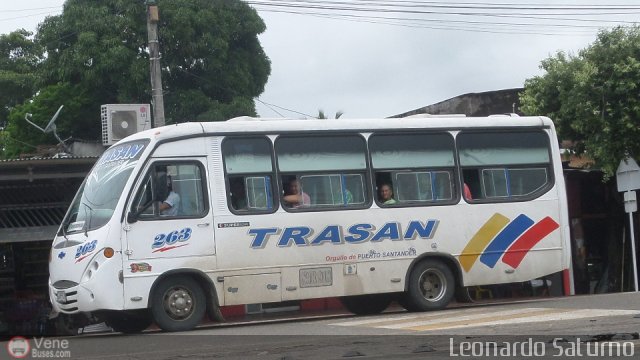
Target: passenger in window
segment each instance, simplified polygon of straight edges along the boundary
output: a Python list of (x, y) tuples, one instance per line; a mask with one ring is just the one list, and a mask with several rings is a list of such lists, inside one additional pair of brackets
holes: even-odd
[(484, 199), (482, 190), (480, 186), (480, 182), (479, 171), (475, 169), (464, 169), (463, 172), (463, 195), (466, 200), (475, 200)]
[(294, 179), (290, 181), (286, 187), (285, 194), (283, 197), (283, 200), (286, 206), (293, 208), (305, 207), (310, 205), (311, 201), (309, 195), (303, 192), (298, 179)]
[(167, 176), (167, 185), (168, 195), (166, 199), (159, 205), (160, 215), (165, 216), (177, 216), (178, 214), (180, 202), (180, 197), (177, 193), (173, 191), (172, 181), (170, 176)]
[(468, 200), (472, 200), (473, 198), (471, 191), (469, 187), (465, 182), (463, 186), (463, 191), (465, 199)]
[(245, 189), (243, 178), (236, 178), (231, 180), (230, 181), (230, 189), (231, 205), (234, 210), (247, 210), (246, 192)]
[(352, 204), (354, 203), (354, 199), (353, 195), (349, 189), (345, 189), (343, 195), (344, 199), (344, 203), (348, 205), (348, 204)]
[(393, 191), (391, 185), (387, 184), (382, 184), (379, 188), (380, 197), (380, 201), (384, 205), (390, 205), (397, 204), (397, 202), (394, 198), (393, 195), (394, 197)]

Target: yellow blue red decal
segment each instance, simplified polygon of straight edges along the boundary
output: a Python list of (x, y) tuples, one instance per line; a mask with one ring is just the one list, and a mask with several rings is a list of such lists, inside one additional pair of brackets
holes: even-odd
[(530, 250), (540, 241), (559, 227), (558, 223), (548, 216), (536, 223), (526, 215), (521, 214), (512, 220), (496, 212), (474, 235), (464, 248), (459, 257), (460, 262), (465, 272), (469, 272), (478, 259), (489, 268), (493, 269), (502, 256), (502, 262), (516, 269)]

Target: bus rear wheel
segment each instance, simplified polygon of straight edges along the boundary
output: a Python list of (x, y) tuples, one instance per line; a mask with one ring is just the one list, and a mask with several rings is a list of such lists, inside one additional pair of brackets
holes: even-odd
[(347, 310), (357, 315), (369, 315), (378, 314), (385, 310), (388, 307), (392, 300), (391, 296), (387, 294), (374, 294), (368, 295), (350, 296), (339, 298)]
[(450, 268), (440, 261), (435, 259), (428, 259), (420, 262), (413, 268), (409, 276), (408, 291), (404, 294), (404, 298), (401, 303), (408, 311), (421, 311), (438, 310), (446, 307), (453, 297), (455, 292), (455, 283), (454, 276)]
[(107, 326), (111, 327), (114, 331), (129, 334), (139, 333), (148, 328), (153, 323), (151, 315), (147, 309), (142, 310), (119, 312), (114, 312), (105, 316), (105, 322)]
[(154, 320), (159, 327), (165, 331), (182, 331), (191, 330), (201, 322), (206, 310), (206, 297), (202, 289), (198, 283), (190, 277), (184, 276), (176, 276), (165, 279), (161, 282), (155, 290), (151, 308)]

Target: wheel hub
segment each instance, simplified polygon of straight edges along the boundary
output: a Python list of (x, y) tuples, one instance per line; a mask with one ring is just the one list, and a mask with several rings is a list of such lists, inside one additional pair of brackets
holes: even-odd
[(446, 289), (446, 281), (443, 274), (439, 271), (435, 269), (429, 269), (422, 273), (420, 280), (422, 294), (425, 299), (433, 302), (438, 301), (444, 296)]
[(192, 296), (189, 292), (184, 289), (178, 288), (180, 289), (173, 289), (167, 292), (167, 296), (165, 298), (165, 309), (168, 315), (175, 319), (181, 319), (189, 316), (193, 308), (192, 306), (193, 302)]

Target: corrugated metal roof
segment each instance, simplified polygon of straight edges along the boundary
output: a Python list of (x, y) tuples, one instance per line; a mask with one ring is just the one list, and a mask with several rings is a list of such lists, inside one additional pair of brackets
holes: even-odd
[(0, 182), (0, 228), (15, 228), (57, 226), (61, 221), (75, 193), (82, 182), (82, 177), (73, 179), (48, 179), (29, 182)]
[(62, 158), (38, 157), (36, 158), (20, 158), (0, 160), (0, 183), (6, 181), (29, 181), (62, 178), (84, 178), (92, 166), (97, 161), (98, 157), (74, 157)]
[[(30, 241), (51, 239), (55, 232), (72, 200), (74, 195), (91, 167), (97, 161), (98, 157), (88, 156), (76, 157), (41, 157), (19, 158), (0, 160), (0, 242)], [(16, 231), (23, 231), (19, 235)]]
[(24, 164), (32, 162), (40, 163), (45, 162), (50, 162), (54, 163), (59, 162), (75, 162), (79, 161), (83, 162), (90, 161), (96, 161), (99, 157), (89, 156), (73, 156), (69, 157), (40, 157), (20, 158), (4, 159), (0, 159), (0, 164), (16, 163), (20, 163)]

